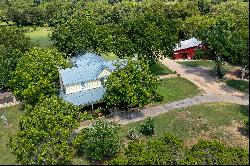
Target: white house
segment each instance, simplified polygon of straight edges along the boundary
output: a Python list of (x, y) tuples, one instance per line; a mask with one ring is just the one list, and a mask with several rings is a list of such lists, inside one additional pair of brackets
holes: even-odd
[(104, 83), (106, 79), (111, 73), (111, 72), (115, 70), (115, 65), (116, 61), (107, 61), (100, 56), (93, 53), (80, 53), (75, 57), (71, 59), (71, 60), (74, 65), (73, 67), (59, 70), (60, 86), (61, 86), (60, 95), (64, 100), (69, 102), (75, 105), (90, 105), (101, 101), (105, 91)]

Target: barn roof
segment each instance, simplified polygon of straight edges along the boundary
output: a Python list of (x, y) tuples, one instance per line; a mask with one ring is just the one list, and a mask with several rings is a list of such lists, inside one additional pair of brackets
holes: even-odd
[(177, 44), (175, 49), (173, 50), (175, 51), (189, 48), (193, 47), (198, 46), (201, 44), (202, 44), (202, 42), (193, 37), (193, 38), (186, 40), (182, 41), (178, 44)]
[(83, 91), (75, 92), (77, 93), (66, 94), (62, 91), (60, 91), (60, 96), (66, 101), (78, 106), (81, 105), (90, 105), (91, 103), (95, 103), (100, 101), (102, 99), (105, 92), (105, 88), (103, 87), (98, 87), (100, 88), (91, 89)]

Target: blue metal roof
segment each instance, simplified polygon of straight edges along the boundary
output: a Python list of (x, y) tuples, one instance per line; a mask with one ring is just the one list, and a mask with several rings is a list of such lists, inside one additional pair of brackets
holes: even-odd
[(96, 54), (91, 52), (86, 52), (88, 53), (79, 53), (74, 57), (71, 58), (71, 60), (75, 65), (79, 67), (82, 66), (86, 66), (91, 64), (100, 63), (101, 63), (105, 61), (104, 58), (103, 58), (100, 56)]
[(68, 85), (82, 83), (88, 81), (95, 80), (102, 71), (102, 70), (106, 68), (111, 71), (113, 71), (115, 70), (115, 66), (114, 65), (115, 61), (107, 61), (105, 60), (101, 57), (95, 54), (89, 53), (87, 53), (80, 56), (72, 58), (72, 62), (76, 64), (77, 65), (71, 68), (61, 69), (59, 72), (61, 76), (63, 84), (64, 85)]
[(60, 91), (60, 96), (66, 101), (71, 103), (75, 105), (89, 105), (93, 103), (99, 102), (102, 99), (105, 92), (105, 88), (104, 87), (100, 87), (100, 88), (91, 89), (74, 93), (70, 94), (66, 94), (62, 91)]

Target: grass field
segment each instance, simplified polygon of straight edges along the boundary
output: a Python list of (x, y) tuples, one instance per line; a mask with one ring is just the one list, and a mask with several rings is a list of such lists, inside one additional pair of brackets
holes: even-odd
[(227, 80), (226, 83), (227, 85), (233, 88), (243, 92), (249, 94), (249, 81), (239, 80)]
[(24, 113), (21, 111), (19, 106), (15, 106), (13, 107), (9, 107), (0, 109), (0, 115), (5, 115), (6, 119), (7, 118), (9, 125), (8, 127), (5, 127), (2, 122), (2, 119), (0, 119), (0, 159), (0, 165), (4, 165), (8, 164), (13, 165), (11, 164), (16, 164), (15, 156), (11, 154), (10, 149), (7, 147), (6, 146), (9, 141), (10, 136), (14, 135), (17, 131), (19, 129), (19, 125), (18, 118)]
[(191, 61), (177, 62), (178, 63), (184, 66), (189, 67), (199, 67), (203, 66), (204, 67), (213, 68), (215, 66), (215, 62), (214, 61), (210, 61), (201, 60), (197, 61)]
[[(151, 137), (147, 137), (148, 139), (157, 138), (163, 136), (164, 132), (169, 132), (185, 141), (186, 146), (190, 146), (197, 143), (198, 139), (209, 139), (207, 140), (215, 139), (219, 140), (231, 146), (244, 147), (242, 148), (248, 149), (249, 141), (248, 137), (243, 137), (240, 131), (243, 126), (243, 121), (248, 118), (249, 113), (249, 109), (247, 106), (243, 106), (234, 104), (220, 103), (208, 103), (210, 104), (205, 104), (193, 106), (168, 112), (154, 118), (156, 125), (156, 134)], [(127, 133), (130, 128), (135, 128), (138, 134), (139, 133), (140, 125), (146, 120), (138, 122), (129, 124), (122, 127), (122, 137), (126, 137)]]
[(150, 71), (155, 75), (161, 75), (174, 74), (174, 72), (161, 63), (159, 62), (154, 63), (156, 64), (150, 64), (149, 67)]
[(184, 78), (178, 77), (174, 78), (170, 78), (159, 80), (159, 85), (157, 91), (159, 94), (163, 95), (163, 101), (160, 103), (168, 103), (174, 101), (181, 100), (186, 98), (195, 96), (200, 94), (201, 92), (202, 91), (198, 89), (198, 87), (188, 80)]
[(25, 34), (30, 37), (33, 41), (34, 42), (40, 47), (44, 48), (49, 47), (49, 46), (53, 44), (52, 43), (50, 40), (49, 36), (48, 36), (50, 32), (50, 29), (47, 27), (38, 27), (35, 29), (31, 27), (30, 26), (29, 30), (30, 31)]

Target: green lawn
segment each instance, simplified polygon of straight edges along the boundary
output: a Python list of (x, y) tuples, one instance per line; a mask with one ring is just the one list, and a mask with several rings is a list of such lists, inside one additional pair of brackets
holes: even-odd
[(238, 90), (243, 92), (249, 94), (249, 81), (239, 80), (227, 80), (226, 83), (227, 85)]
[(201, 90), (198, 89), (198, 87), (188, 80), (184, 78), (180, 77), (175, 77), (177, 78), (168, 78), (160, 80), (159, 81), (159, 85), (157, 91), (159, 94), (163, 95), (163, 99), (162, 103), (168, 103), (174, 101), (181, 100), (189, 97), (193, 97), (197, 95), (201, 94)]
[(30, 26), (29, 30), (30, 31), (25, 34), (30, 37), (37, 45), (43, 48), (50, 47), (48, 46), (52, 45), (52, 42), (50, 40), (49, 36), (48, 36), (50, 32), (50, 28), (46, 27), (38, 27), (35, 29), (31, 27)]
[[(146, 137), (150, 139), (154, 138), (158, 138), (162, 136), (164, 132), (169, 132), (181, 139), (189, 146), (196, 143), (199, 138), (208, 139), (216, 139), (233, 146), (239, 146), (248, 149), (248, 139), (241, 137), (241, 133), (236, 131), (241, 127), (238, 126), (243, 126), (243, 121), (248, 118), (249, 110), (248, 106), (243, 106), (234, 104), (220, 103), (208, 103), (175, 110), (159, 115), (154, 118), (156, 125), (156, 134), (152, 137)], [(141, 123), (145, 123), (145, 119), (144, 121), (137, 122), (122, 126), (122, 137), (126, 136), (129, 128), (135, 128), (138, 134), (140, 127)]]
[(3, 122), (2, 124), (2, 119), (0, 119), (0, 165), (4, 165), (8, 164), (13, 165), (11, 164), (16, 164), (15, 156), (11, 154), (10, 149), (7, 147), (6, 146), (9, 141), (10, 136), (14, 135), (17, 131), (19, 129), (19, 125), (18, 118), (24, 113), (21, 111), (19, 106), (15, 106), (13, 107), (8, 107), (0, 109), (0, 116), (4, 114), (7, 119), (9, 124), (9, 127), (4, 127)]
[(120, 59), (113, 53), (101, 53), (101, 56), (105, 59), (109, 61)]
[(214, 61), (210, 61), (201, 60), (197, 61), (190, 61), (180, 62), (176, 62), (184, 66), (189, 67), (199, 67), (201, 66), (205, 67), (212, 68), (215, 66), (215, 62)]
[(175, 73), (160, 62), (156, 62), (155, 64), (150, 64), (149, 67), (150, 71), (155, 75), (162, 75), (173, 74)]

